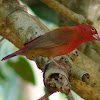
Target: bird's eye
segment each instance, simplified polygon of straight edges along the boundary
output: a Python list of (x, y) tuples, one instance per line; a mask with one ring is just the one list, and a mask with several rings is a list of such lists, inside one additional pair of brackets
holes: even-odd
[(91, 28), (92, 33), (94, 34), (95, 32), (95, 28), (93, 28), (95, 27)]

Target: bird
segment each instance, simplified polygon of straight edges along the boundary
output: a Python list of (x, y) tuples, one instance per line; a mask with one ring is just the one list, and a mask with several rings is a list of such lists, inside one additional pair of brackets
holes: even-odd
[(96, 40), (100, 40), (100, 38), (96, 29), (92, 26), (84, 24), (85, 25), (71, 26), (67, 26), (55, 29), (51, 31), (46, 33), (43, 35), (39, 36), (28, 43), (25, 44), (22, 48), (15, 52), (3, 58), (1, 61), (6, 60), (15, 56), (20, 55), (25, 56), (31, 58), (34, 56), (37, 57), (39, 56), (48, 57), (48, 59), (52, 60), (56, 63), (53, 59), (54, 59), (54, 57), (58, 56), (65, 55), (71, 52), (75, 49), (80, 45), (83, 43), (85, 43), (89, 41)]

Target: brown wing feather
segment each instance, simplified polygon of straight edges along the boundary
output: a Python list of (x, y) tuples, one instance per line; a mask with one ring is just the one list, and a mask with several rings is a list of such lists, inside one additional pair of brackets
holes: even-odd
[(73, 32), (72, 32), (71, 28), (66, 29), (68, 30), (64, 29), (61, 30), (61, 28), (59, 29), (57, 29), (49, 32), (37, 39), (29, 48), (30, 49), (34, 48), (32, 49), (39, 48), (46, 48), (53, 47), (66, 44), (69, 43), (74, 36)]

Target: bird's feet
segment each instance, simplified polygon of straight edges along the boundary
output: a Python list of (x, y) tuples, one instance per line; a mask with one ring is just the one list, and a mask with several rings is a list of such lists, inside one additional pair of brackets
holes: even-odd
[[(59, 68), (57, 69), (60, 69), (65, 72), (65, 66), (66, 66), (63, 61), (59, 60), (51, 59), (51, 61), (55, 64), (57, 64), (55, 65)], [(63, 66), (64, 66), (64, 67), (63, 68)]]

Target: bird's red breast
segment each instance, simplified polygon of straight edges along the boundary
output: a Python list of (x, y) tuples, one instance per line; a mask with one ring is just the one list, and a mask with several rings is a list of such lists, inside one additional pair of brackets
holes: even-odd
[(33, 56), (44, 56), (50, 58), (52, 58), (56, 56), (64, 55), (69, 53), (79, 46), (80, 44), (96, 39), (96, 40), (100, 40), (100, 38), (95, 28), (89, 25), (81, 25), (77, 26), (69, 27), (64, 27), (56, 29), (45, 34), (33, 40), (24, 46), (23, 48), (12, 54), (7, 56), (8, 57), (3, 58), (3, 60), (4, 60), (17, 55), (23, 55), (32, 57)]

